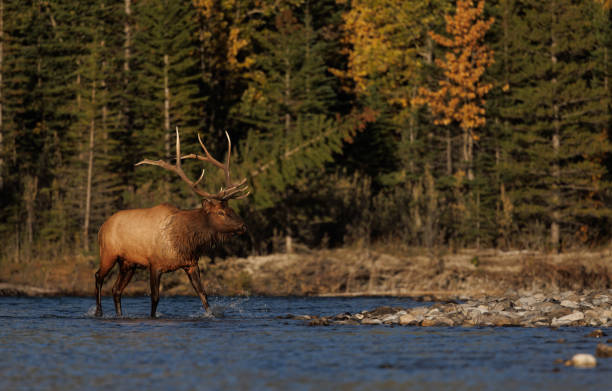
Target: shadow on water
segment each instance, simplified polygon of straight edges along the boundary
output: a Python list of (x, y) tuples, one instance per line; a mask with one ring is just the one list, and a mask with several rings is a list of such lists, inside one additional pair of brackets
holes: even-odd
[[(600, 359), (597, 367), (586, 370), (565, 367), (554, 360), (569, 358), (577, 352), (593, 352), (598, 341), (584, 336), (591, 330), (576, 328), (547, 329), (503, 328), (433, 328), (337, 325), (310, 328), (305, 321), (276, 318), (288, 314), (333, 315), (346, 312), (354, 313), (380, 306), (405, 307), (422, 305), (405, 298), (305, 298), (297, 297), (275, 298), (211, 298), (212, 315), (206, 314), (196, 297), (164, 297), (160, 302), (158, 318), (148, 318), (150, 301), (147, 297), (123, 298), (124, 317), (115, 317), (111, 298), (104, 297), (104, 317), (94, 317), (93, 298), (2, 298), (0, 303), (0, 390), (111, 389), (115, 390), (272, 389), (325, 389), (368, 390), (372, 389), (537, 390), (557, 388), (567, 390), (608, 389), (612, 371), (612, 359)], [(612, 330), (604, 330), (609, 336)]]

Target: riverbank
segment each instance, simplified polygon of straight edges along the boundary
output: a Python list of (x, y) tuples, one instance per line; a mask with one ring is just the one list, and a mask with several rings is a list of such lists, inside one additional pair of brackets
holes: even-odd
[[(330, 250), (307, 250), (300, 253), (208, 260), (200, 260), (200, 266), (207, 291), (210, 295), (331, 296), (351, 296), (376, 295), (409, 296), (429, 301), (492, 297), (506, 297), (530, 293), (554, 294), (567, 291), (603, 290), (612, 288), (612, 250), (570, 252), (559, 254), (552, 254), (530, 251), (464, 250), (452, 254), (421, 249), (376, 248), (370, 249), (342, 248)], [(88, 296), (93, 294), (93, 275), (98, 266), (97, 257), (76, 256), (25, 263), (3, 262), (0, 269), (0, 295), (67, 295)], [(193, 291), (184, 272), (178, 271), (162, 276), (161, 295), (192, 295)], [(149, 290), (148, 274), (143, 270), (139, 270), (126, 290), (125, 295), (147, 295)], [(117, 274), (115, 269), (106, 280), (102, 293), (109, 294)]]

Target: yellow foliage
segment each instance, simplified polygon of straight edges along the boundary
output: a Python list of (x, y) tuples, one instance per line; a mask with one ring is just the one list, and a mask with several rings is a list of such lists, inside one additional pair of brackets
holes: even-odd
[(446, 31), (449, 37), (430, 32), (430, 35), (435, 42), (449, 50), (446, 54), (444, 60), (438, 58), (435, 63), (443, 70), (444, 78), (439, 81), (439, 89), (434, 91), (424, 88), (419, 88), (419, 96), (411, 101), (416, 105), (427, 104), (432, 112), (436, 116), (435, 123), (447, 125), (454, 121), (458, 123), (462, 129), (467, 130), (474, 129), (485, 124), (484, 96), (492, 87), (492, 83), (483, 83), (481, 79), (487, 67), (493, 63), (493, 51), (483, 43), (485, 34), (493, 23), (493, 18), (486, 20), (481, 19), (484, 8), (484, 0), (479, 1), (475, 7), (473, 0), (458, 0), (455, 15), (445, 15)]
[[(403, 0), (352, 0), (350, 10), (343, 15), (345, 35), (344, 40), (348, 47), (348, 71), (333, 69), (329, 70), (336, 76), (352, 80), (355, 93), (367, 95), (374, 89), (393, 105), (398, 105), (400, 109), (410, 108), (416, 73), (419, 67), (418, 48), (422, 47), (427, 28), (434, 16), (431, 11), (430, 1), (410, 2)], [(336, 0), (340, 4), (345, 4), (346, 0)], [(401, 112), (398, 117), (402, 117)]]
[[(227, 36), (227, 42), (210, 44), (209, 47), (222, 47), (223, 51), (219, 54), (221, 59), (227, 60), (218, 62), (218, 67), (226, 67), (229, 71), (237, 72), (249, 69), (255, 60), (250, 56), (243, 56), (244, 60), (239, 60), (239, 54), (251, 44), (247, 37), (250, 36), (246, 30), (248, 26), (247, 14), (239, 11), (247, 6), (246, 1), (242, 0), (192, 0), (194, 6), (200, 13), (206, 26), (205, 32), (202, 30), (200, 39), (214, 41), (223, 39), (222, 37)], [(254, 1), (254, 5), (258, 7), (261, 6), (261, 1)]]

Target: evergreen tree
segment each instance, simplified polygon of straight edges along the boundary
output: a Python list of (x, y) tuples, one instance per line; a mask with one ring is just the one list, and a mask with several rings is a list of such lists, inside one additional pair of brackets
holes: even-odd
[[(331, 86), (332, 80), (327, 71), (325, 56), (328, 44), (320, 38), (320, 31), (315, 30), (310, 2), (303, 2), (300, 7), (293, 7), (287, 4), (281, 7), (274, 17), (274, 24), (256, 34), (256, 42), (259, 48), (251, 75), (251, 82), (244, 94), (239, 114), (250, 130), (247, 138), (242, 146), (243, 168), (249, 170), (253, 185), (256, 208), (263, 209), (278, 205), (289, 205), (285, 202), (293, 193), (308, 189), (308, 183), (313, 177), (322, 174), (325, 163), (331, 161), (333, 152), (339, 152), (343, 137), (347, 135), (348, 130), (341, 126), (330, 111), (334, 97), (334, 92)], [(299, 215), (291, 212), (286, 207), (279, 210), (284, 215), (281, 219), (285, 225), (285, 233), (289, 239), (293, 228), (302, 221)]]
[[(610, 213), (602, 200), (609, 183), (604, 179), (605, 168), (601, 162), (610, 149), (606, 129), (609, 119), (609, 97), (604, 87), (605, 63), (596, 34), (592, 33), (598, 5), (594, 3), (565, 0), (553, 0), (544, 2), (517, 2), (516, 12), (522, 17), (512, 20), (517, 24), (513, 27), (519, 33), (509, 46), (509, 55), (515, 58), (507, 90), (508, 98), (513, 104), (500, 110), (503, 119), (512, 130), (512, 140), (506, 147), (510, 161), (503, 168), (503, 181), (509, 185), (508, 193), (518, 220), (526, 229), (533, 229), (534, 224), (544, 224), (549, 228), (551, 248), (559, 250), (562, 240), (570, 244), (580, 231), (597, 236), (598, 222)], [(601, 25), (597, 28), (609, 29), (609, 25)]]
[[(166, 0), (147, 0), (136, 3), (134, 14), (137, 28), (134, 34), (134, 55), (133, 66), (136, 72), (135, 87), (136, 102), (135, 115), (138, 121), (135, 125), (135, 144), (141, 149), (133, 156), (135, 162), (139, 157), (162, 156), (168, 158), (172, 157), (174, 128), (178, 126), (186, 145), (197, 145), (196, 133), (202, 116), (202, 97), (198, 95), (200, 75), (198, 65), (196, 26), (196, 11), (190, 2), (181, 2)], [(180, 194), (182, 187), (178, 187), (174, 191), (170, 191), (169, 182), (175, 180), (165, 173), (144, 168), (138, 171), (132, 181), (139, 185), (153, 183), (155, 187), (159, 186), (162, 193), (158, 200), (170, 201), (173, 194)]]

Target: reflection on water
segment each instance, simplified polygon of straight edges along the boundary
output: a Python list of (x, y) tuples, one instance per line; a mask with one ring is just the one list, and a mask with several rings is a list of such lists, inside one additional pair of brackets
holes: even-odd
[(591, 329), (455, 328), (434, 328), (338, 325), (325, 327), (309, 327), (305, 322), (276, 318), (281, 315), (298, 314), (332, 315), (344, 312), (357, 312), (383, 305), (406, 307), (418, 305), (411, 300), (400, 298), (210, 298), (214, 316), (206, 315), (196, 297), (163, 297), (159, 305), (160, 319), (148, 319), (149, 298), (123, 298), (124, 317), (115, 317), (111, 298), (104, 298), (104, 318), (94, 318), (93, 298), (0, 298), (0, 390), (53, 390), (76, 389), (140, 390), (249, 389), (334, 389), (359, 390), (398, 389), (441, 390), (538, 390), (558, 388), (565, 390), (609, 390), (612, 374), (612, 359), (599, 359), (599, 365), (593, 369), (568, 368), (555, 363), (556, 359), (569, 357), (578, 352), (593, 353), (598, 340), (584, 337)]

